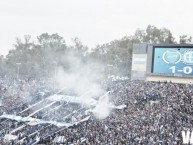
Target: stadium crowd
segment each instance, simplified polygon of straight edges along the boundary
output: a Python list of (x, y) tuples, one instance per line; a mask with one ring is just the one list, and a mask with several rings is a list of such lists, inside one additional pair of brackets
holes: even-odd
[[(193, 86), (190, 84), (177, 84), (170, 82), (148, 82), (124, 80), (118, 80), (116, 81), (107, 81), (103, 83), (103, 87), (108, 91), (110, 91), (110, 101), (117, 105), (126, 104), (127, 107), (121, 110), (116, 109), (111, 111), (110, 115), (107, 118), (100, 120), (91, 115), (89, 119), (85, 121), (67, 128), (65, 127), (58, 127), (52, 124), (38, 124), (32, 125), (4, 118), (0, 118), (0, 144), (19, 144), (23, 145), (38, 144), (56, 144), (60, 143), (65, 144), (86, 144), (90, 145), (97, 144), (120, 145), (124, 144), (129, 145), (178, 145), (182, 144), (181, 130), (186, 130), (193, 129)], [(5, 113), (10, 114), (14, 114), (24, 116), (29, 116), (31, 109), (26, 109), (34, 104), (34, 99), (37, 102), (43, 98), (49, 96), (53, 91), (52, 85), (45, 85), (47, 84), (51, 84), (44, 81), (26, 80), (21, 80), (14, 82), (6, 81), (3, 79), (0, 80), (0, 115)], [(17, 135), (17, 139), (8, 142), (3, 138), (7, 134)], [(72, 112), (80, 107), (76, 104), (72, 104), (68, 112)], [(40, 113), (32, 116), (41, 117), (44, 115)], [(19, 127), (22, 127), (20, 129), (16, 130), (14, 129)], [(84, 118), (82, 110), (82, 116), (79, 118)], [(25, 99), (30, 97), (28, 96), (34, 96), (29, 99)], [(29, 100), (24, 103), (23, 100)]]

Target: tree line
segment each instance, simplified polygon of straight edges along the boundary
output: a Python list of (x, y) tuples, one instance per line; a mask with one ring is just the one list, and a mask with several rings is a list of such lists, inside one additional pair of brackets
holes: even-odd
[(32, 40), (30, 35), (25, 35), (22, 39), (17, 37), (14, 45), (14, 49), (10, 50), (6, 56), (0, 56), (0, 75), (3, 76), (35, 78), (47, 77), (51, 77), (55, 72), (58, 66), (62, 67), (65, 71), (69, 71), (71, 66), (67, 58), (72, 54), (80, 60), (82, 65), (86, 64), (90, 62), (101, 62), (105, 66), (103, 72), (107, 75), (111, 74), (125, 76), (129, 76), (131, 67), (132, 55), (132, 48), (133, 44), (139, 43), (168, 44), (188, 44), (192, 43), (192, 37), (187, 35), (180, 35), (178, 43), (169, 29), (165, 28), (158, 28), (152, 25), (148, 25), (146, 29), (137, 29), (134, 35), (125, 36), (120, 39), (111, 41), (111, 42), (100, 45), (96, 45), (94, 48), (90, 48), (82, 43), (79, 38), (73, 38), (71, 45), (66, 44), (64, 38), (57, 33), (53, 34), (44, 33), (39, 36), (38, 35), (36, 40)]

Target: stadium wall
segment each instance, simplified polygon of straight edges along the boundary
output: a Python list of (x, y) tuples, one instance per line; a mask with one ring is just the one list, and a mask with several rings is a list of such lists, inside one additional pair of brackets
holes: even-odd
[(193, 79), (191, 78), (187, 78), (177, 77), (163, 76), (147, 76), (146, 79), (146, 81), (159, 81), (164, 82), (165, 81), (170, 82), (170, 81), (174, 83), (180, 83), (189, 84), (193, 84)]

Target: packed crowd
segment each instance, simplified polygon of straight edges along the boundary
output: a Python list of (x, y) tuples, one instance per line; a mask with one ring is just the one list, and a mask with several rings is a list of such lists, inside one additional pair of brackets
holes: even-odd
[[(193, 129), (193, 86), (185, 84), (177, 84), (169, 82), (144, 82), (140, 81), (119, 80), (115, 81), (107, 81), (102, 84), (106, 91), (110, 91), (110, 101), (116, 105), (126, 104), (127, 107), (121, 110), (112, 110), (110, 114), (107, 118), (100, 120), (91, 115), (89, 119), (81, 123), (68, 127), (58, 127), (52, 124), (35, 124), (33, 125), (4, 118), (0, 119), (0, 144), (20, 144), (24, 145), (29, 144), (55, 144), (59, 143), (68, 144), (107, 144), (112, 145), (116, 144), (120, 145), (124, 144), (131, 145), (154, 145), (158, 144), (167, 145), (178, 145), (182, 144), (182, 140), (181, 131), (184, 130)], [(2, 103), (0, 107), (0, 116), (4, 113), (25, 116), (30, 115), (32, 109), (26, 109), (34, 104), (34, 99), (37, 102), (53, 93), (47, 90), (54, 90), (49, 86), (45, 86), (46, 83), (41, 81), (27, 80), (18, 81), (11, 84), (1, 79), (0, 86), (0, 99)], [(69, 113), (74, 112), (72, 115), (60, 121), (71, 122), (73, 118), (77, 117), (84, 118), (84, 110), (77, 112), (73, 110), (80, 110), (81, 106), (77, 104), (68, 104), (69, 106), (67, 111), (66, 111), (66, 107), (60, 109), (60, 113), (55, 112), (56, 115), (52, 119), (60, 118), (61, 112), (65, 112)], [(49, 111), (44, 114), (38, 113), (31, 116), (46, 119), (50, 118)], [(18, 138), (9, 142), (5, 141), (4, 136), (7, 134), (11, 134), (17, 136)], [(53, 104), (52, 108), (59, 106), (65, 106), (65, 102), (58, 102), (58, 104)], [(21, 102), (26, 98), (30, 98), (29, 93), (32, 97), (25, 102)], [(42, 101), (40, 106), (44, 105), (45, 101)], [(22, 127), (16, 130), (14, 129), (19, 127)], [(37, 90), (34, 92), (31, 90)]]

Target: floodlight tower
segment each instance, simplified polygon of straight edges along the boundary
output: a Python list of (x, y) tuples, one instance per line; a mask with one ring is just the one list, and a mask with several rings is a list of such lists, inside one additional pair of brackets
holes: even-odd
[(17, 67), (17, 80), (19, 78), (20, 68), (21, 63), (16, 63)]

